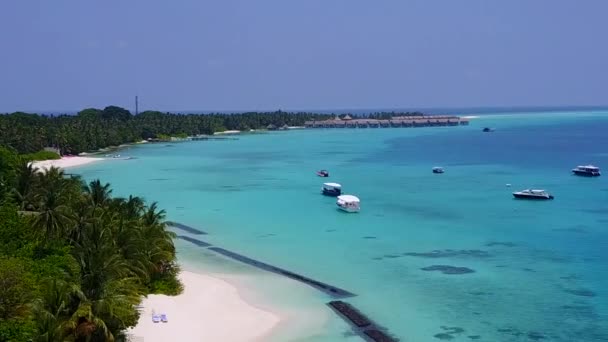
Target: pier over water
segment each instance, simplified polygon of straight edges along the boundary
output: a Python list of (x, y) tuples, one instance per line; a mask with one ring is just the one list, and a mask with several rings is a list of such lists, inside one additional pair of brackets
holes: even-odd
[(388, 119), (351, 118), (348, 114), (342, 118), (338, 117), (329, 120), (315, 121), (305, 121), (305, 128), (379, 128), (402, 127), (424, 127), (447, 126), (454, 126), (467, 125), (470, 123), (467, 119), (456, 116), (440, 115), (427, 115), (405, 116), (395, 116)]

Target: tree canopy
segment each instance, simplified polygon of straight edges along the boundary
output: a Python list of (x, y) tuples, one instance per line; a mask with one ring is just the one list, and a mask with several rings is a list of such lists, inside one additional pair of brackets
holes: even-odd
[(105, 341), (122, 340), (125, 329), (136, 324), (139, 314), (135, 308), (144, 296), (150, 293), (178, 294), (182, 287), (177, 278), (178, 269), (173, 241), (174, 234), (167, 230), (164, 222), (165, 214), (155, 203), (146, 204), (143, 199), (133, 196), (122, 198), (113, 196), (110, 185), (97, 180), (85, 184), (81, 179), (67, 176), (59, 169), (53, 168), (41, 173), (10, 149), (0, 147), (0, 174), (3, 178), (3, 190), (0, 194), (0, 341)]
[[(303, 126), (307, 120), (323, 120), (335, 118), (336, 114), (322, 114), (306, 112), (291, 113), (282, 111), (268, 112), (251, 112), (228, 114), (177, 114), (154, 111), (145, 111), (135, 116), (125, 109), (117, 106), (109, 106), (103, 109), (87, 108), (74, 115), (46, 116), (19, 112), (10, 114), (0, 115), (0, 145), (10, 146), (21, 154), (38, 152), (45, 147), (56, 147), (64, 154), (75, 154), (142, 140), (164, 136), (191, 136), (229, 130), (264, 129), (270, 125), (277, 127), (288, 126)], [(397, 115), (422, 115), (417, 112), (398, 113), (392, 112), (380, 112), (366, 115), (367, 118), (384, 119)]]
[(163, 135), (168, 136), (209, 134), (226, 130), (244, 130), (264, 128), (270, 124), (295, 126), (303, 125), (306, 120), (331, 118), (331, 115), (308, 113), (266, 112), (265, 113), (253, 112), (237, 114), (177, 114), (147, 111), (135, 116), (125, 109), (117, 106), (109, 106), (103, 109), (87, 108), (74, 115), (46, 116), (19, 112), (10, 114), (0, 115), (0, 145), (10, 146), (20, 153), (31, 153), (39, 151), (46, 147), (57, 147), (64, 154), (74, 154), (156, 137)]

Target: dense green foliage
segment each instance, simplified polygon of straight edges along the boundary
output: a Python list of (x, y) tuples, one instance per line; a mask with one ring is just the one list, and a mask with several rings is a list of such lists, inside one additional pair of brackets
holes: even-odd
[(0, 197), (0, 341), (110, 341), (123, 339), (122, 332), (137, 322), (139, 315), (135, 308), (143, 296), (152, 293), (178, 294), (182, 287), (177, 279), (178, 267), (176, 263), (172, 232), (167, 231), (164, 222), (164, 211), (158, 209), (156, 203), (148, 205), (140, 198), (131, 196), (127, 198), (112, 197), (110, 186), (97, 180), (85, 185), (79, 178), (66, 177), (60, 169), (52, 168), (45, 173), (39, 172), (13, 151), (0, 147), (0, 177), (2, 177)]
[[(113, 105), (102, 110), (91, 108), (82, 110), (76, 115), (44, 116), (19, 112), (0, 116), (0, 145), (10, 146), (23, 154), (39, 151), (45, 147), (58, 147), (62, 154), (74, 154), (151, 138), (167, 140), (171, 137), (184, 137), (230, 130), (263, 129), (270, 125), (280, 127), (284, 125), (293, 126), (302, 126), (306, 120), (323, 120), (334, 118), (335, 114), (320, 114), (304, 112), (294, 113), (280, 111), (272, 112), (251, 112), (236, 114), (174, 114), (155, 111), (146, 111), (134, 116), (127, 110)], [(390, 112), (368, 114), (367, 118), (386, 119), (396, 115), (422, 115), (417, 112), (400, 113)]]
[(295, 126), (304, 124), (305, 120), (318, 119), (325, 119), (332, 116), (322, 114), (277, 112), (261, 113), (256, 112), (237, 114), (210, 114), (206, 115), (190, 114), (186, 115), (147, 111), (135, 116), (123, 108), (112, 106), (102, 109), (84, 109), (76, 115), (44, 116), (19, 112), (0, 116), (0, 145), (11, 146), (20, 153), (33, 153), (47, 147), (57, 147), (65, 154), (73, 154), (136, 141), (163, 136), (182, 136), (206, 134), (227, 130), (243, 130), (264, 128), (270, 124)]
[(48, 160), (57, 159), (61, 159), (60, 155), (54, 152), (48, 151), (43, 151), (45, 150), (37, 152), (22, 155), (23, 158), (27, 160), (34, 161)]

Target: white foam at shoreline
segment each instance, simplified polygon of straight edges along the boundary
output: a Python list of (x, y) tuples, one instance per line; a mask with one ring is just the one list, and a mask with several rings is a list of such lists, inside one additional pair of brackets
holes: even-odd
[(32, 162), (32, 165), (42, 171), (46, 171), (52, 167), (57, 167), (62, 169), (79, 166), (85, 165), (97, 161), (104, 160), (104, 158), (81, 157), (77, 156), (71, 156), (69, 157), (63, 157), (60, 159), (52, 160), (36, 161)]
[[(241, 298), (237, 288), (227, 282), (207, 275), (190, 272), (182, 271), (179, 276), (184, 285), (184, 292), (179, 296), (150, 295), (143, 300), (141, 314), (138, 324), (127, 332), (132, 341), (160, 342), (170, 341), (252, 341), (269, 334), (272, 329), (282, 320), (278, 315), (252, 306)], [(168, 323), (155, 323), (151, 320), (153, 311), (157, 314), (167, 314)]]

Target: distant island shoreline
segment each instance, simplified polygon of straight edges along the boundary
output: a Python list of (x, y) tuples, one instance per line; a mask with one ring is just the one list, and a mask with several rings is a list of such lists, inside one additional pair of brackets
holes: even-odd
[[(347, 114), (342, 115), (306, 112), (286, 112), (282, 111), (266, 112), (248, 112), (237, 114), (210, 114), (206, 115), (165, 113), (158, 111), (145, 111), (134, 116), (128, 109), (115, 106), (108, 106), (103, 109), (89, 108), (81, 110), (75, 115), (65, 115), (49, 116), (19, 112), (0, 115), (0, 145), (11, 146), (18, 154), (27, 154), (36, 153), (45, 149), (52, 149), (60, 155), (77, 155), (83, 152), (91, 152), (112, 146), (134, 143), (144, 140), (169, 141), (171, 137), (184, 138), (205, 135), (212, 135), (218, 132), (228, 132), (286, 128), (304, 126), (307, 121), (322, 121), (345, 117)], [(424, 116), (422, 112), (380, 112), (364, 115), (352, 114), (359, 119), (384, 120), (397, 116)]]

